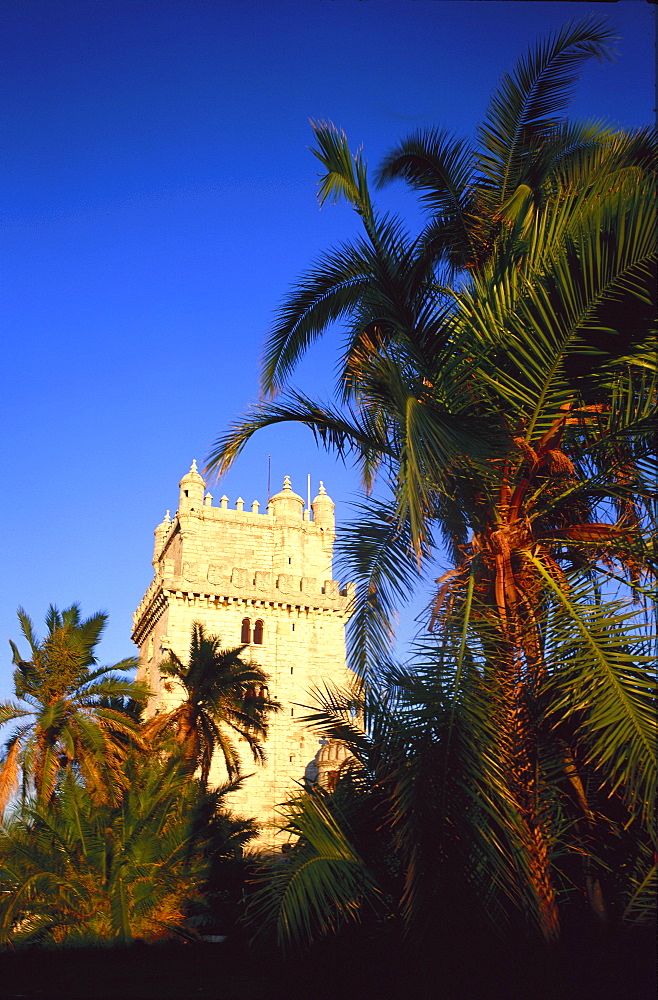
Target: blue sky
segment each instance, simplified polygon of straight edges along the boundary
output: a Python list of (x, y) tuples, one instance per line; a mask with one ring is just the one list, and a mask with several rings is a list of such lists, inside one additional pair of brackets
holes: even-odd
[[(177, 508), (178, 481), (195, 457), (201, 466), (212, 442), (258, 393), (258, 357), (275, 309), (294, 279), (321, 251), (356, 232), (356, 220), (345, 206), (317, 207), (309, 118), (333, 120), (373, 165), (408, 130), (439, 124), (472, 135), (500, 75), (535, 38), (583, 14), (603, 14), (618, 31), (617, 59), (587, 67), (572, 107), (573, 114), (631, 127), (652, 122), (655, 7), (642, 0), (608, 3), (334, 0), (60, 0), (4, 0), (0, 7), (3, 154), (1, 271), (2, 375), (2, 568), (0, 574), (0, 699), (11, 694), (10, 638), (19, 639), (15, 608), (22, 604), (40, 627), (49, 602), (64, 607), (77, 600), (86, 614), (105, 608), (111, 621), (100, 652), (105, 663), (131, 655), (131, 616), (151, 578), (152, 532), (166, 510)], [(268, 454), (274, 489), (288, 473), (299, 492), (323, 479), (343, 519), (357, 488), (356, 476), (316, 449), (309, 431), (287, 428), (258, 436), (213, 495), (265, 502)], [(325, 399), (331, 391), (335, 344), (329, 338), (301, 365), (296, 383)], [(418, 220), (412, 196), (394, 186), (378, 196), (381, 205)]]

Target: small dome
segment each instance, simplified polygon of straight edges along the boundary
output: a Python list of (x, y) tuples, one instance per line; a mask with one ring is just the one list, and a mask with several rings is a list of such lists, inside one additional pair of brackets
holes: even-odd
[(153, 561), (155, 562), (159, 558), (164, 540), (171, 526), (170, 510), (167, 510), (163, 519), (154, 530), (155, 539), (154, 544), (154, 554)]
[(162, 530), (166, 531), (171, 525), (171, 521), (170, 510), (167, 510), (163, 519), (158, 526), (156, 530)]
[(288, 501), (292, 500), (297, 501), (303, 506), (304, 502), (303, 498), (293, 491), (291, 485), (291, 478), (285, 475), (283, 489), (279, 492), (270, 498), (270, 502), (282, 499)]
[(317, 762), (319, 766), (324, 765), (340, 765), (348, 758), (349, 754), (344, 744), (330, 739), (321, 749), (317, 757)]
[(324, 485), (322, 481), (320, 481), (319, 490), (318, 494), (313, 501), (313, 505), (320, 504), (335, 506), (333, 502), (329, 496), (326, 492)]
[(205, 487), (205, 482), (198, 471), (195, 458), (189, 471), (181, 480), (179, 484), (181, 486), (185, 483), (201, 484)]

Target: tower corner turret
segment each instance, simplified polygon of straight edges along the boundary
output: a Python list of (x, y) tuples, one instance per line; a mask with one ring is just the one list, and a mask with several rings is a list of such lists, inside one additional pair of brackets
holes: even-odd
[(182, 514), (200, 510), (204, 506), (205, 481), (199, 473), (196, 464), (196, 460), (193, 460), (190, 470), (181, 480), (179, 484), (180, 489), (179, 504), (179, 513)]
[(312, 503), (313, 519), (315, 524), (319, 527), (327, 531), (335, 532), (335, 505), (326, 492), (323, 482), (320, 482), (319, 492)]
[(171, 525), (170, 511), (167, 510), (162, 522), (158, 525), (154, 531), (154, 541), (153, 564), (154, 566), (160, 557), (165, 539), (169, 532)]

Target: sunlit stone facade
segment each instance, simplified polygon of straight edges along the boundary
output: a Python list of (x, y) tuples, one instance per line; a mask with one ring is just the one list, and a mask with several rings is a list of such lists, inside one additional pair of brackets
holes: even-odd
[[(199, 621), (229, 649), (247, 643), (245, 654), (269, 675), (269, 695), (281, 704), (281, 711), (271, 717), (265, 766), (255, 766), (245, 744), (244, 772), (252, 775), (232, 797), (231, 806), (242, 815), (256, 817), (263, 826), (262, 842), (275, 843), (275, 807), (301, 782), (318, 780), (324, 780), (325, 743), (299, 723), (314, 688), (350, 683), (345, 661), (344, 629), (352, 596), (350, 584), (344, 589), (332, 577), (332, 554), (335, 535), (334, 505), (322, 486), (308, 511), (286, 477), (283, 489), (270, 499), (264, 514), (255, 501), (248, 510), (240, 498), (231, 509), (225, 496), (216, 507), (195, 464), (180, 483), (179, 508), (172, 520), (168, 514), (155, 531), (154, 578), (133, 617), (133, 639), (139, 648), (139, 679), (147, 681), (154, 694), (147, 714), (173, 706), (177, 693), (165, 690), (158, 667), (170, 650), (187, 663), (192, 624)], [(226, 777), (221, 760), (215, 760), (212, 778), (218, 784)], [(343, 757), (342, 746), (330, 756)]]

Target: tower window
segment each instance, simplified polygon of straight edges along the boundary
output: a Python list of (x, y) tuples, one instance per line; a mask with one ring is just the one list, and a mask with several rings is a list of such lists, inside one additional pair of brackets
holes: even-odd
[(256, 699), (260, 701), (266, 701), (269, 697), (269, 692), (268, 687), (251, 685), (245, 689), (244, 698), (245, 702)]
[(263, 644), (263, 636), (264, 624), (262, 620), (256, 620), (254, 628), (253, 640), (254, 644)]
[(251, 644), (251, 626), (249, 617), (242, 620), (241, 633), (241, 644)]

